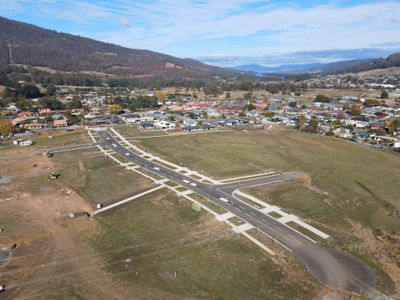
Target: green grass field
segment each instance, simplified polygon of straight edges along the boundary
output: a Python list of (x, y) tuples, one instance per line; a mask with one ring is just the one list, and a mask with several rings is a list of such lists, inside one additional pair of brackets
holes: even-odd
[[(399, 235), (400, 231), (400, 220), (394, 211), (399, 200), (400, 172), (400, 156), (331, 138), (299, 133), (293, 130), (278, 128), (264, 131), (248, 132), (219, 133), (211, 135), (205, 135), (147, 139), (141, 140), (141, 144), (150, 150), (176, 163), (182, 161), (183, 165), (198, 170), (202, 170), (209, 175), (220, 178), (244, 175), (270, 170), (283, 171), (302, 171), (306, 175), (302, 179), (276, 186), (251, 188), (246, 191), (256, 196), (299, 216), (332, 236), (328, 241), (328, 245), (346, 250), (374, 261), (379, 258), (379, 252), (372, 253), (367, 246), (367, 242), (361, 239), (356, 231), (351, 230), (353, 221), (371, 230), (382, 228)], [(388, 291), (393, 291), (393, 283), (384, 276), (379, 285)]]
[[(182, 161), (183, 165), (198, 170), (203, 170), (206, 174), (220, 178), (251, 174), (270, 170), (283, 171), (301, 170), (311, 178), (312, 190), (301, 184), (291, 185), (290, 189), (281, 191), (291, 202), (285, 207), (285, 202), (276, 195), (272, 197), (274, 202), (287, 209), (293, 208), (306, 216), (321, 222), (340, 222), (348, 216), (370, 227), (381, 226), (400, 233), (400, 223), (392, 213), (398, 200), (400, 173), (400, 156), (326, 137), (308, 135), (285, 129), (276, 129), (268, 131), (218, 133), (209, 135), (186, 136), (166, 138), (157, 138), (142, 140), (141, 144), (160, 155), (176, 163)], [(290, 196), (296, 195), (296, 199)]]
[(95, 149), (83, 151), (73, 151), (60, 153), (56, 153), (53, 158), (58, 164), (61, 175), (59, 179), (62, 182), (67, 184), (89, 202), (94, 204), (99, 203), (108, 204), (131, 196), (144, 191), (152, 187), (152, 182), (144, 177), (131, 171), (125, 170), (116, 163), (103, 155)]
[(245, 239), (232, 235), (227, 226), (212, 220), (210, 216), (203, 212), (197, 212), (192, 209), (189, 201), (178, 199), (173, 193), (163, 191), (157, 194), (147, 196), (137, 202), (120, 208), (117, 213), (99, 215), (98, 221), (102, 228), (102, 233), (91, 241), (92, 246), (99, 251), (108, 253), (103, 256), (108, 265), (107, 270), (116, 275), (129, 288), (140, 289), (144, 287), (165, 293), (158, 296), (160, 298), (178, 299), (184, 297), (192, 297), (218, 299), (310, 299), (319, 286), (303, 273), (302, 269), (297, 263), (292, 267), (296, 274), (291, 277), (277, 264), (272, 261), (268, 255)]
[(120, 127), (115, 127), (115, 130), (121, 134), (129, 138), (135, 138), (148, 137), (166, 135), (168, 134), (164, 131), (160, 130), (141, 130), (136, 126), (118, 126)]

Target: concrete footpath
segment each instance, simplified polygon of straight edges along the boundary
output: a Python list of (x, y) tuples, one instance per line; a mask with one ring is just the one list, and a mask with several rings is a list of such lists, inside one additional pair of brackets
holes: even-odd
[(94, 211), (91, 215), (91, 217), (92, 217), (98, 214), (113, 208), (124, 204), (141, 197), (154, 192), (160, 189), (164, 188), (164, 186), (162, 185), (156, 187), (146, 191), (133, 196), (117, 202)]

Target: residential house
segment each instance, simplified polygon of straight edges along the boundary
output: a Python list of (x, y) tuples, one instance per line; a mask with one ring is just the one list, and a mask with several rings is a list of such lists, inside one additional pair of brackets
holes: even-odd
[(154, 124), (149, 122), (146, 122), (139, 125), (144, 129), (147, 129), (154, 128)]
[(219, 118), (221, 115), (217, 110), (213, 109), (209, 109), (205, 110), (205, 112), (209, 118)]
[(57, 120), (54, 120), (53, 123), (53, 127), (58, 128), (63, 127), (67, 127), (68, 125), (67, 120), (65, 119), (61, 119)]
[(39, 113), (41, 115), (51, 114), (52, 112), (53, 111), (49, 108), (44, 108), (40, 110)]
[(29, 124), (25, 124), (22, 126), (26, 129), (30, 130), (39, 129), (43, 128), (44, 125), (41, 123), (27, 123)]
[(173, 123), (165, 121), (157, 121), (159, 122), (155, 122), (154, 125), (155, 128), (166, 130), (169, 129), (175, 129), (176, 127), (177, 126)]
[(341, 128), (334, 129), (333, 131), (335, 134), (336, 135), (343, 138), (347, 139), (352, 137), (352, 135), (349, 129), (340, 127)]
[(23, 111), (25, 112), (20, 112), (16, 115), (19, 117), (29, 117), (33, 115), (33, 113), (29, 111)]
[(198, 120), (190, 119), (187, 119), (183, 120), (183, 126), (186, 127), (192, 127), (196, 126), (198, 122), (196, 121)]
[(7, 109), (9, 111), (13, 113), (18, 113), (20, 111), (18, 107), (17, 107), (15, 102), (12, 102), (8, 104)]

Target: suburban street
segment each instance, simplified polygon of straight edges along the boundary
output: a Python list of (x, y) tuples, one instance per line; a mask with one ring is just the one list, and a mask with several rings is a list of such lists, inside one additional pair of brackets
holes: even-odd
[(137, 153), (124, 147), (107, 131), (99, 131), (98, 133), (105, 145), (128, 160), (143, 168), (148, 172), (175, 182), (206, 198), (238, 216), (283, 246), (295, 255), (313, 277), (334, 288), (351, 292), (363, 293), (376, 296), (378, 292), (374, 290), (376, 279), (375, 273), (371, 269), (351, 255), (332, 249), (322, 247), (273, 218), (238, 199), (233, 195), (233, 191), (246, 187), (270, 184), (292, 179), (299, 175), (295, 172), (279, 174), (222, 184), (212, 184), (200, 182), (145, 159)]

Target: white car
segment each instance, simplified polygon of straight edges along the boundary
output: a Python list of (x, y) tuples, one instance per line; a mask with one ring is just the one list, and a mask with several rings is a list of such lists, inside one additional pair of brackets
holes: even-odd
[(196, 187), (198, 185), (194, 182), (191, 182), (190, 185)]
[(109, 136), (108, 138), (107, 136), (106, 140), (110, 140)]
[(159, 172), (160, 168), (156, 166), (152, 168), (155, 170), (158, 170)]
[(117, 148), (117, 145), (113, 143), (112, 146), (116, 148)]
[(130, 153), (128, 152), (125, 153), (126, 156), (130, 156)]
[(189, 180), (185, 179), (182, 180), (182, 181), (189, 184), (191, 182)]

